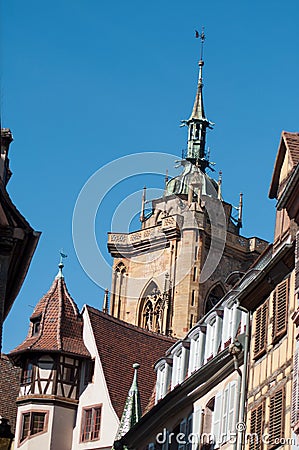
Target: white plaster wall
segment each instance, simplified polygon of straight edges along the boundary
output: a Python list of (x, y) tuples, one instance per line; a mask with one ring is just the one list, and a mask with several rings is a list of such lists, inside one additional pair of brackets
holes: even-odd
[[(26, 404), (18, 407), (16, 429), (16, 433), (14, 447), (15, 449), (30, 450), (50, 450), (51, 434), (53, 423), (53, 415), (54, 405), (40, 405)], [(26, 440), (20, 443), (19, 443), (21, 431), (22, 413), (30, 411), (32, 410), (45, 411), (49, 411), (48, 421), (47, 432), (39, 435), (33, 436)], [(63, 449), (57, 449), (55, 450), (67, 450), (67, 448)]]
[[(113, 407), (110, 398), (101, 363), (97, 350), (94, 339), (88, 314), (85, 306), (83, 312), (84, 323), (83, 336), (84, 342), (93, 359), (95, 357), (95, 367), (93, 383), (89, 383), (86, 388), (80, 396), (79, 400), (78, 411), (73, 436), (73, 441), (72, 450), (85, 450), (97, 448), (111, 448), (119, 426), (119, 420)], [(82, 408), (95, 405), (102, 404), (102, 413), (101, 420), (100, 439), (95, 441), (80, 443)]]
[[(212, 389), (206, 394), (197, 400), (193, 404), (193, 411), (203, 410), (207, 404), (212, 398), (216, 396), (217, 393), (224, 391), (226, 386), (233, 381), (237, 381), (237, 387), (240, 380), (240, 378), (236, 371), (234, 371), (225, 379)], [(221, 450), (235, 450), (235, 446), (234, 443), (227, 442), (229, 443), (224, 443), (220, 447)], [(240, 394), (237, 393), (236, 404), (238, 404), (240, 400)], [(238, 423), (238, 418), (235, 414), (235, 423)], [(244, 370), (243, 372), (243, 365), (240, 368), (243, 377)], [(237, 408), (236, 410), (236, 411), (240, 408)], [(204, 418), (201, 419), (204, 420)]]

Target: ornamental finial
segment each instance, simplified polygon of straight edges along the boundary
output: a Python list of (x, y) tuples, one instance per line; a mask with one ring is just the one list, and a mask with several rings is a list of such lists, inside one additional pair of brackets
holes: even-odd
[(60, 261), (58, 267), (59, 267), (59, 271), (57, 277), (55, 278), (63, 278), (62, 268), (63, 270), (64, 266), (63, 260), (69, 256), (65, 254), (62, 248), (59, 252), (60, 256)]

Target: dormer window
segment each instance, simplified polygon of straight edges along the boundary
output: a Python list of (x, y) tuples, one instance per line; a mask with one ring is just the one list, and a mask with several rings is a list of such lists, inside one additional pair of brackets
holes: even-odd
[(184, 342), (180, 343), (172, 353), (173, 355), (173, 362), (172, 381), (171, 386), (172, 384), (172, 389), (183, 382), (185, 378), (187, 370), (189, 355), (189, 350), (190, 342)]
[(35, 336), (39, 334), (40, 330), (41, 320), (41, 316), (38, 317), (33, 319), (31, 319), (32, 325), (32, 336)]

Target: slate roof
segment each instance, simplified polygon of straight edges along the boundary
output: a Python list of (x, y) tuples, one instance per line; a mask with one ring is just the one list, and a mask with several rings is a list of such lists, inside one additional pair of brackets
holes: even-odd
[(149, 402), (154, 388), (156, 376), (155, 377), (154, 364), (159, 358), (164, 355), (167, 349), (176, 341), (172, 338), (148, 331), (117, 319), (92, 307), (86, 306), (104, 373), (112, 404), (119, 418), (121, 418), (128, 393), (132, 382), (133, 370), (132, 365), (137, 362), (140, 366), (138, 373), (138, 384), (140, 395), (142, 412), (144, 412)]
[(299, 133), (290, 132), (282, 131), (281, 138), (278, 151), (275, 162), (269, 193), (270, 198), (277, 198), (279, 179), (280, 173), (284, 159), (286, 151), (288, 150), (290, 157), (292, 165), (289, 175), (290, 175), (299, 162)]
[(0, 358), (0, 416), (1, 416), (9, 420), (13, 434), (15, 430), (16, 416), (17, 414), (16, 399), (18, 396), (20, 387), (20, 383), (21, 369), (14, 366), (6, 355), (2, 354)]
[[(28, 334), (25, 340), (9, 354), (12, 356), (29, 351), (57, 351), (69, 354), (85, 357), (91, 356), (83, 343), (83, 320), (75, 303), (68, 291), (61, 271), (54, 280), (50, 289), (41, 299), (36, 306), (30, 319), (31, 323)], [(37, 335), (33, 335), (33, 323), (40, 317), (40, 330)]]

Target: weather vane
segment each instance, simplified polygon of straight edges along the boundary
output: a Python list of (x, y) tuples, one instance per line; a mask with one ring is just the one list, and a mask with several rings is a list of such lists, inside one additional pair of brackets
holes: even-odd
[(63, 261), (66, 257), (67, 258), (68, 255), (65, 254), (62, 248), (59, 252), (60, 256), (60, 261), (59, 266), (64, 266)]
[(206, 36), (205, 38), (204, 27), (202, 27), (202, 31), (200, 34), (196, 29), (195, 32), (195, 36), (196, 38), (200, 38), (201, 40), (201, 58), (199, 59), (203, 60), (203, 55), (204, 43)]

